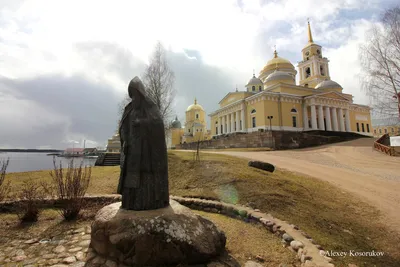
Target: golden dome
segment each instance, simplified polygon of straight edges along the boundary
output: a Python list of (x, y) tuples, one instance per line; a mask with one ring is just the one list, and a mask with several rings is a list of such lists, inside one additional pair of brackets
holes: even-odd
[(271, 70), (280, 69), (295, 69), (292, 63), (288, 60), (284, 58), (278, 56), (278, 54), (276, 50), (274, 52), (274, 58), (273, 58), (267, 62), (267, 63), (260, 73), (260, 75), (267, 73), (265, 72), (270, 72)]
[(194, 104), (190, 105), (187, 109), (186, 112), (193, 110), (200, 110), (204, 111), (203, 107), (201, 105), (197, 104), (197, 100), (195, 97)]

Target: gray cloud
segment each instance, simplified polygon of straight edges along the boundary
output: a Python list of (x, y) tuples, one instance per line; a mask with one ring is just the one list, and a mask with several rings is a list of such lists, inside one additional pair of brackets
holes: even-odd
[[(82, 73), (71, 76), (66, 76), (61, 74), (43, 75), (26, 79), (10, 79), (0, 76), (0, 102), (8, 103), (6, 107), (2, 104), (9, 112), (0, 114), (0, 123), (2, 127), (0, 134), (0, 146), (15, 147), (29, 147), (50, 146), (56, 148), (64, 148), (69, 145), (64, 142), (72, 138), (95, 140), (102, 145), (115, 132), (117, 118), (118, 104), (122, 99), (130, 79), (144, 71), (145, 63), (133, 57), (129, 50), (116, 44), (97, 42), (76, 43), (75, 49), (78, 55), (83, 58), (88, 67), (98, 72), (117, 77), (125, 84), (126, 88), (115, 88), (106, 82), (94, 82)], [(227, 71), (204, 64), (201, 60), (201, 52), (193, 50), (188, 50), (181, 53), (167, 52), (167, 57), (176, 77), (175, 87), (177, 91), (175, 111), (183, 123), (186, 108), (192, 103), (195, 96), (208, 113), (217, 109), (219, 100), (230, 91), (234, 91), (235, 84), (239, 82), (239, 89), (243, 91), (243, 87), (248, 78), (233, 71)]]

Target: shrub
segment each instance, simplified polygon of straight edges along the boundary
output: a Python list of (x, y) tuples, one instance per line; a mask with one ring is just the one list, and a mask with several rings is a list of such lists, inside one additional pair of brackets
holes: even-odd
[(40, 184), (31, 179), (23, 182), (23, 184), (20, 192), (17, 196), (19, 199), (18, 212), (18, 216), (21, 222), (33, 222), (37, 221), (40, 212), (39, 205), (39, 201), (43, 200), (44, 197), (43, 190)]
[(88, 188), (91, 177), (91, 167), (83, 167), (83, 163), (82, 161), (79, 167), (75, 168), (73, 163), (73, 159), (69, 162), (68, 167), (64, 170), (60, 161), (59, 167), (57, 167), (55, 157), (53, 159), (54, 170), (50, 172), (52, 179), (52, 185), (48, 186), (45, 186), (47, 192), (54, 196), (55, 195), (61, 202), (61, 213), (65, 220), (71, 220), (76, 219), (80, 211), (85, 205), (84, 199), (83, 198)]
[(10, 181), (5, 182), (6, 172), (9, 162), (9, 158), (6, 160), (1, 160), (0, 163), (0, 202), (4, 200), (8, 195), (10, 191), (11, 187), (10, 185)]

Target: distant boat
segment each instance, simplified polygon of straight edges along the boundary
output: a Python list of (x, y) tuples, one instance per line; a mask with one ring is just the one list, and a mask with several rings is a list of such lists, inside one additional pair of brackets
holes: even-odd
[(58, 156), (62, 153), (50, 153), (48, 154), (46, 155), (48, 156)]

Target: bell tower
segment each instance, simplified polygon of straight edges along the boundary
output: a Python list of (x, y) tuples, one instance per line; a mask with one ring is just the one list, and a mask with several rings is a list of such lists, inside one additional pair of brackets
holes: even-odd
[(311, 30), (310, 22), (308, 20), (308, 42), (306, 46), (302, 50), (302, 61), (300, 61), (298, 65), (300, 76), (300, 85), (303, 86), (313, 88), (322, 81), (330, 79), (329, 74), (329, 60), (325, 57), (322, 56), (322, 48), (319, 44), (314, 43)]

